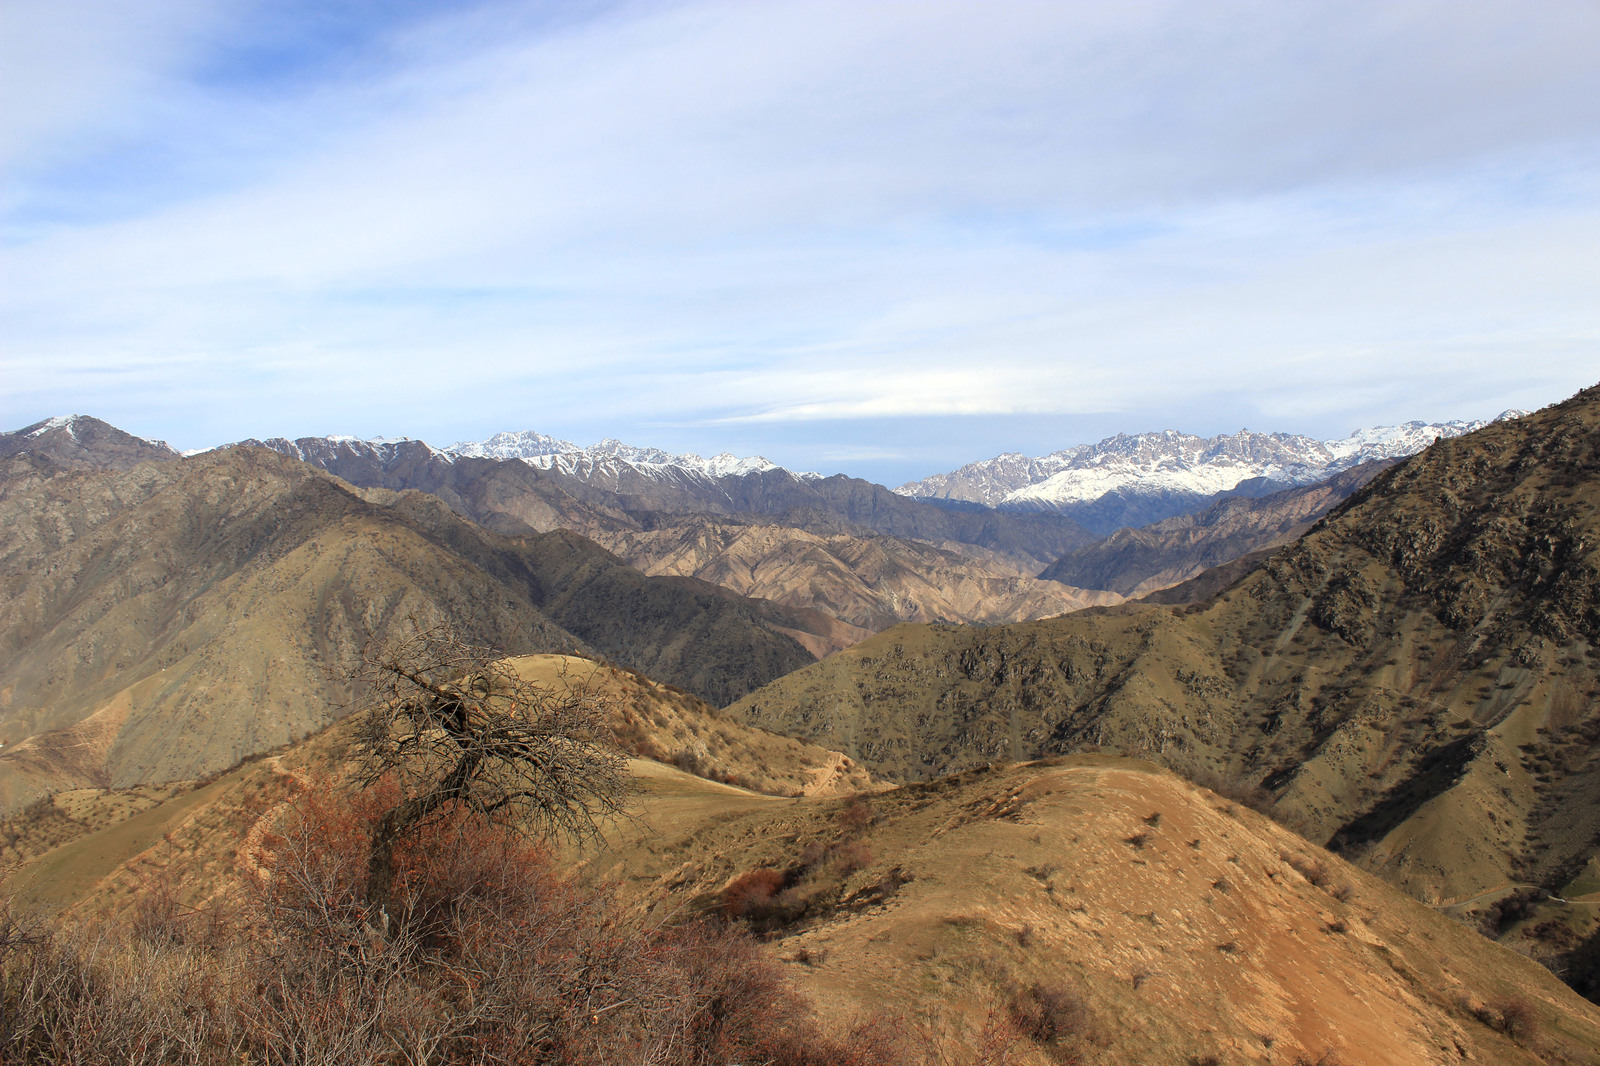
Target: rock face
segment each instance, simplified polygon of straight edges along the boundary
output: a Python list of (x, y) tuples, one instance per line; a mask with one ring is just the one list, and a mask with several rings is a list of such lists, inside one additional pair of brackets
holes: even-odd
[(1170, 518), (1139, 529), (1120, 529), (1102, 541), (1068, 554), (1041, 573), (1040, 577), (1080, 588), (1106, 590), (1128, 597), (1137, 597), (1187, 581), (1205, 571), (1270, 547), (1276, 547), (1301, 536), (1318, 519), (1396, 461), (1376, 460), (1345, 471), (1326, 481), (1257, 498), (1228, 497), (1200, 513)]
[(119, 471), (70, 471), (37, 454), (12, 455), (0, 480), (0, 741), (0, 805), (9, 805), (47, 786), (125, 784), (195, 776), (304, 735), (332, 721), (344, 701), (336, 671), (367, 638), (394, 635), (413, 615), (425, 623), (449, 616), (474, 640), (517, 652), (591, 650), (722, 703), (814, 659), (789, 633), (807, 632), (825, 620), (687, 578), (648, 578), (582, 537), (566, 532), (509, 538), (476, 527), (420, 492), (364, 498), (318, 469), (267, 450), (240, 448)]
[(1204, 606), (1172, 609), (1148, 604), (1088, 611), (1058, 619), (983, 629), (902, 625), (752, 694), (729, 710), (760, 724), (836, 746), (890, 777), (921, 778), (994, 759), (1022, 758), (1097, 744), (1156, 757), (1267, 789), (1282, 817), (1426, 901), (1465, 899), (1516, 882), (1561, 889), (1600, 864), (1600, 704), (1600, 390), (1590, 389), (1562, 404), (1437, 445), (1375, 478), (1307, 534)]

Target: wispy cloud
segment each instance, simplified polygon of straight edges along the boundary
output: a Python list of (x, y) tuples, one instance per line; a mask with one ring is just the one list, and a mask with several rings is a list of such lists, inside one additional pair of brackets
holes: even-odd
[(765, 426), (813, 425), (819, 457), (829, 422), (927, 417), (1063, 416), (1124, 411), (1132, 430), (1197, 398), (1222, 410), (1252, 409), (1311, 431), (1394, 417), (1466, 415), (1557, 398), (1591, 376), (1600, 329), (1600, 71), (1600, 9), (1589, 3), (1067, 3), (732, 3), (283, 5), (24, 3), (5, 8), (0, 93), (40, 105), (6, 110), (0, 417), (15, 424), (61, 409), (96, 410), (189, 445), (263, 432), (402, 432), (454, 440), (522, 426), (587, 440), (647, 423), (698, 426), (700, 452)]

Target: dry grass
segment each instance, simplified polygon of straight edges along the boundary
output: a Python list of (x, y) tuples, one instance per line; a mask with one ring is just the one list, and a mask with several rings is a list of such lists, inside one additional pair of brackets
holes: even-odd
[(895, 1066), (911, 1059), (898, 1027), (870, 1023), (825, 1031), (768, 954), (732, 929), (700, 924), (673, 929), (626, 919), (604, 886), (574, 881), (541, 849), (469, 821), (441, 822), (404, 849), (390, 908), (375, 908), (365, 900), (366, 850), (379, 804), (344, 804), (331, 792), (304, 793), (265, 848), (266, 880), (238, 907), (185, 908), (163, 884), (153, 884), (125, 920), (48, 929), (20, 921), (0, 906), (0, 1061), (78, 1066), (181, 1066), (246, 1062), (302, 1066), (540, 1062), (578, 1066), (625, 1061), (671, 1065), (754, 1060), (780, 1066)]

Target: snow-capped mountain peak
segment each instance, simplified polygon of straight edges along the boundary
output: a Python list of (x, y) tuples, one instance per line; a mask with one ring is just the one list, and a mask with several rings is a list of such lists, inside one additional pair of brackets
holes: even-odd
[[(1414, 454), (1440, 438), (1458, 436), (1489, 424), (1485, 421), (1453, 421), (1441, 423), (1408, 422), (1403, 425), (1355, 430), (1345, 439), (1322, 441), (1296, 434), (1244, 431), (1207, 438), (1172, 430), (1119, 435), (1035, 458), (1010, 452), (900, 486), (896, 491), (911, 497), (965, 500), (997, 507), (1052, 509), (1097, 500), (1109, 494), (1210, 496), (1236, 490), (1245, 482), (1257, 481), (1283, 486), (1312, 483), (1372, 460), (1396, 458)], [(1527, 412), (1510, 410), (1493, 421), (1522, 416)]]
[(0, 435), (26, 440), (35, 440), (55, 431), (64, 431), (67, 437), (76, 442), (94, 441), (108, 434), (128, 440), (140, 441), (166, 452), (178, 454), (166, 441), (131, 434), (94, 417), (78, 414), (51, 417), (18, 430)]
[(578, 446), (570, 442), (532, 431), (513, 432), (508, 431), (497, 433), (481, 442), (459, 442), (441, 450), (446, 454), (468, 458), (521, 459), (581, 451)]
[[(659, 448), (631, 445), (615, 438), (608, 438), (588, 447), (581, 447), (570, 442), (532, 431), (498, 433), (482, 442), (461, 442), (444, 450), (453, 456), (519, 459), (533, 466), (584, 476), (609, 463), (621, 463), (647, 474), (662, 474), (674, 470), (685, 471), (711, 478), (742, 475), (783, 469), (762, 456), (740, 457), (726, 451), (708, 459), (693, 453), (675, 454)], [(816, 476), (801, 472), (800, 477)]]

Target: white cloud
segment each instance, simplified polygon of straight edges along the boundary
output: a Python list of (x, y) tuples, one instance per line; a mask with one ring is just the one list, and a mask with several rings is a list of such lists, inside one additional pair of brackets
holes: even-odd
[[(248, 403), (264, 418), (363, 410), (387, 432), (422, 432), (427, 418), (463, 438), (506, 426), (478, 420), (553, 407), (604, 434), (608, 417), (703, 420), (707, 426), (892, 417), (1140, 410), (1203, 394), (1236, 394), (1289, 420), (1400, 411), (1432, 376), (1462, 405), (1504, 389), (1564, 387), (1594, 363), (1600, 198), (1600, 10), (1587, 3), (1402, 3), (852, 4), (791, 1), (628, 5), (550, 26), (510, 3), (383, 30), (382, 62), (290, 88), (193, 81), (196, 57), (250, 24), (239, 9), (146, 5), (24, 10), (30, 62), (9, 72), (46, 105), (8, 130), (12, 166), (27, 178), (9, 198), (0, 311), (8, 323), (0, 380), (10, 418), (132, 394), (179, 409)], [(80, 217), (39, 207), (109, 194), (88, 178), (133, 143), (147, 194)], [(74, 54), (69, 28), (81, 17), (106, 28)]]

